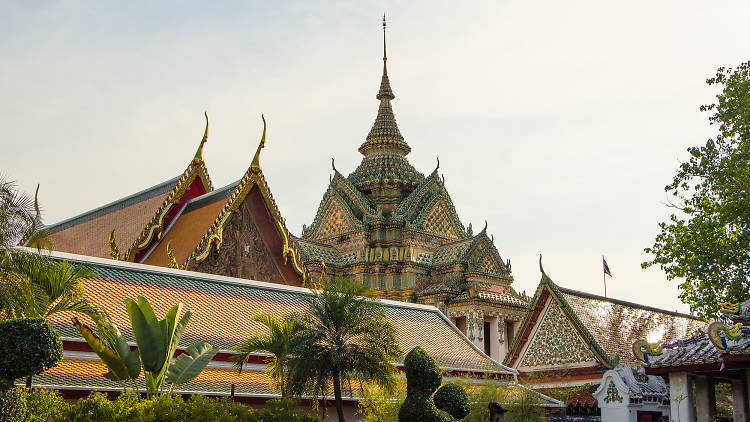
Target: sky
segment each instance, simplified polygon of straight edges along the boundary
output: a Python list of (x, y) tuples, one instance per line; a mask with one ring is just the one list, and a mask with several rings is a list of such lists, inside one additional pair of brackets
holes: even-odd
[(328, 183), (332, 156), (343, 175), (352, 172), (362, 159), (357, 151), (375, 119), (382, 61), (381, 14), (388, 14), (388, 65), (397, 122), (413, 152), (407, 158), (421, 173), (430, 174), (437, 162), (461, 221), (479, 231), (485, 222), (503, 259), (511, 259), (515, 289), (533, 294), (540, 279), (538, 256), (543, 253), (544, 270), (558, 285), (603, 295), (602, 254), (614, 275), (607, 279), (607, 296), (672, 310), (689, 311), (678, 299), (677, 281), (668, 281), (659, 268), (640, 269), (659, 226), (671, 214), (665, 189), (690, 146), (702, 144), (716, 132), (698, 106), (712, 102), (717, 91), (704, 83), (721, 66), (734, 66), (750, 58), (750, 4), (746, 1), (494, 1), (488, 2), (420, 1), (253, 2), (143, 1), (119, 2), (97, 1), (33, 2), (0, 0), (3, 22), (0, 28), (0, 172), (31, 193), (39, 182), (45, 221), (52, 224), (170, 179), (184, 171), (201, 139), (206, 110), (211, 123), (204, 155), (214, 186), (223, 186), (240, 178), (250, 164), (262, 131), (261, 112), (268, 121), (267, 143), (260, 162), (289, 229), (299, 236), (303, 224), (311, 223)]

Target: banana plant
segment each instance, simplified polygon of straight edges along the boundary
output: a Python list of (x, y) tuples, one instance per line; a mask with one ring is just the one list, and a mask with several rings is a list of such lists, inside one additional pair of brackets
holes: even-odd
[(93, 350), (105, 364), (109, 370), (103, 377), (123, 384), (123, 387), (128, 380), (135, 391), (134, 381), (139, 376), (141, 369), (141, 363), (139, 354), (137, 350), (131, 350), (129, 346), (114, 323), (108, 320), (100, 321), (98, 328), (101, 338), (96, 334), (87, 326), (83, 324), (74, 316), (72, 320), (75, 327)]
[(205, 367), (219, 350), (203, 340), (191, 346), (172, 363), (172, 359), (192, 314), (187, 310), (178, 321), (177, 317), (182, 313), (182, 304), (177, 304), (170, 309), (162, 320), (158, 320), (147, 298), (139, 296), (137, 302), (131, 299), (125, 301), (136, 343), (141, 357), (145, 378), (146, 389), (149, 396), (161, 393), (164, 389), (165, 379), (173, 385), (188, 382), (196, 377)]

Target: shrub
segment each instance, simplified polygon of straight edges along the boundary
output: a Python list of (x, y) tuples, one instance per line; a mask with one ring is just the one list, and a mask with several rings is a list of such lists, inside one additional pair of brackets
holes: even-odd
[[(63, 400), (57, 392), (46, 390), (36, 390), (30, 393), (22, 392), (29, 401), (29, 413), (24, 420), (22, 415), (15, 419), (5, 419), (0, 416), (0, 422), (25, 422), (58, 421), (85, 422), (103, 421), (124, 422), (201, 422), (205, 421), (230, 422), (318, 422), (317, 418), (297, 408), (293, 400), (269, 400), (264, 408), (256, 411), (249, 407), (233, 401), (227, 397), (217, 399), (195, 395), (184, 401), (180, 395), (165, 394), (145, 401), (135, 392), (123, 392), (115, 401), (110, 401), (104, 393), (92, 393), (86, 398), (78, 400), (75, 404), (70, 405)], [(5, 403), (0, 403), (0, 409), (5, 409)]]
[(69, 406), (63, 399), (57, 391), (44, 389), (35, 389), (30, 392), (25, 389), (21, 389), (21, 392), (24, 397), (28, 411), (24, 420), (26, 422), (45, 422), (48, 420), (62, 420), (62, 416)]
[(420, 421), (425, 422), (452, 422), (456, 420), (453, 416), (437, 408), (433, 399), (433, 394), (441, 384), (442, 376), (434, 359), (418, 345), (408, 353), (404, 361), (404, 365), (407, 381), (407, 396), (399, 411), (399, 422), (406, 422)]
[(52, 326), (42, 319), (28, 319), (24, 318), (0, 322), (0, 378), (11, 380), (38, 374), (56, 365), (62, 358), (62, 343)]
[(358, 411), (365, 422), (397, 422), (399, 410), (405, 399), (406, 393), (406, 382), (402, 379), (396, 379), (392, 387), (388, 388), (366, 383), (362, 383), (362, 399), (358, 404), (359, 408)]
[(96, 392), (92, 392), (87, 398), (79, 400), (64, 412), (63, 420), (73, 422), (87, 422), (110, 421), (115, 420), (116, 411), (113, 404), (104, 394)]
[(437, 408), (448, 413), (456, 419), (463, 419), (470, 413), (469, 397), (466, 391), (460, 386), (456, 384), (445, 384), (437, 390), (437, 391), (434, 395), (433, 399)]
[(288, 399), (274, 399), (266, 402), (265, 408), (259, 410), (252, 414), (253, 418), (248, 420), (260, 422), (317, 422), (319, 419), (297, 408), (295, 401)]
[(26, 404), (20, 392), (17, 388), (9, 388), (11, 389), (0, 390), (0, 422), (19, 422), (23, 421), (26, 411)]

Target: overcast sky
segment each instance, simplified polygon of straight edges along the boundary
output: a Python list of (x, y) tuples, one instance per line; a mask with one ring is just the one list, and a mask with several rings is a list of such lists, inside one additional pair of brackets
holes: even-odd
[(532, 294), (539, 281), (538, 254), (543, 253), (545, 270), (558, 285), (602, 295), (602, 253), (615, 276), (608, 280), (608, 296), (675, 310), (688, 311), (677, 299), (678, 289), (659, 269), (642, 270), (643, 248), (652, 245), (660, 222), (669, 216), (664, 189), (690, 146), (704, 143), (715, 132), (698, 106), (712, 102), (715, 91), (704, 84), (718, 66), (734, 66), (750, 58), (750, 4), (746, 1), (586, 1), (400, 2), (390, 1), (288, 2), (94, 1), (0, 1), (4, 24), (0, 25), (0, 170), (30, 193), (38, 182), (47, 223), (59, 221), (164, 181), (182, 172), (195, 152), (203, 131), (203, 110), (212, 122), (204, 156), (215, 186), (223, 186), (241, 177), (249, 165), (261, 134), (261, 112), (268, 118), (267, 144), (261, 156), (265, 175), (290, 229), (299, 235), (303, 224), (310, 224), (328, 183), (331, 156), (345, 176), (362, 160), (357, 150), (374, 122), (382, 61), (380, 16), (388, 13), (388, 62), (398, 125), (413, 151), (407, 158), (421, 173), (430, 174), (440, 156), (440, 170), (462, 221), (480, 231), (486, 219), (502, 257), (511, 259), (516, 289)]

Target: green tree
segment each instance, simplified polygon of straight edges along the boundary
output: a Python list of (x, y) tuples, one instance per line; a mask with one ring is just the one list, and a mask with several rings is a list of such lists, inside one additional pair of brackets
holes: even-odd
[(680, 285), (680, 299), (703, 317), (715, 317), (720, 303), (741, 301), (750, 297), (750, 185), (750, 62), (746, 62), (735, 68), (719, 68), (714, 76), (707, 80), (707, 84), (721, 89), (714, 103), (702, 106), (700, 110), (712, 113), (708, 120), (719, 130), (714, 139), (709, 139), (704, 146), (688, 148), (690, 159), (681, 164), (671, 183), (664, 188), (674, 199), (675, 212), (668, 221), (658, 224), (661, 230), (652, 246), (644, 250), (654, 258), (642, 264), (644, 268), (658, 264), (666, 273), (668, 279), (685, 279)]
[(266, 360), (267, 369), (274, 383), (279, 386), (283, 398), (287, 398), (287, 371), (294, 345), (298, 340), (304, 326), (299, 319), (293, 316), (289, 316), (281, 320), (272, 315), (265, 313), (254, 315), (253, 320), (261, 323), (268, 329), (268, 333), (254, 334), (235, 347), (233, 358), (236, 368), (240, 374), (243, 368), (243, 364), (247, 363), (253, 353), (262, 351), (272, 354)]
[(290, 368), (289, 381), (289, 393), (296, 395), (311, 393), (315, 396), (325, 392), (329, 381), (333, 388), (339, 420), (344, 421), (342, 394), (342, 384), (346, 383), (351, 387), (351, 379), (383, 385), (391, 385), (394, 368), (392, 364), (401, 354), (396, 338), (395, 327), (386, 319), (386, 309), (380, 302), (363, 296), (365, 287), (360, 284), (342, 280), (323, 282), (323, 291), (314, 291), (307, 301), (309, 309), (300, 317), (305, 327)]

